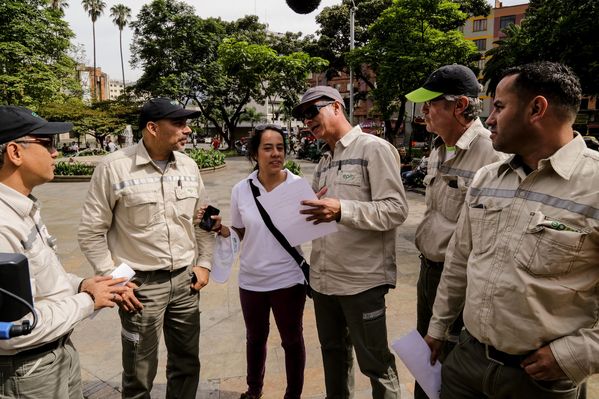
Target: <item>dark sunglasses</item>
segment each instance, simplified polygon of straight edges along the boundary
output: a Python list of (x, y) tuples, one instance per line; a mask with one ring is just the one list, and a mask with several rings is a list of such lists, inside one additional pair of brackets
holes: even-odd
[(41, 145), (45, 148), (50, 152), (52, 152), (52, 150), (57, 148), (58, 138), (57, 134), (51, 137), (53, 138), (44, 138), (40, 137), (23, 139), (13, 141), (16, 143), (32, 143)]
[(321, 109), (325, 107), (334, 103), (336, 102), (334, 101), (329, 101), (329, 102), (318, 104), (313, 104), (303, 110), (302, 117), (304, 120), (308, 119), (312, 119), (316, 117), (320, 112)]

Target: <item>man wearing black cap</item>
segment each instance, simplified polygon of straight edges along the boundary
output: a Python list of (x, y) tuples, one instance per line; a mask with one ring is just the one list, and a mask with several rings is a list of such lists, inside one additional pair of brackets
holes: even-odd
[(313, 190), (319, 193), (320, 199), (301, 202), (310, 208), (303, 211), (314, 223), (333, 222), (338, 224), (338, 232), (313, 241), (311, 257), (311, 279), (317, 327), (323, 359), (327, 398), (347, 398), (353, 395), (353, 365), (352, 346), (355, 350), (361, 371), (370, 378), (373, 398), (379, 399), (400, 398), (400, 388), (394, 358), (389, 350), (387, 338), (385, 295), (396, 283), (395, 243), (397, 227), (406, 219), (408, 209), (400, 174), (401, 161), (398, 152), (389, 142), (362, 132), (359, 126), (352, 128), (344, 113), (344, 102), (338, 91), (329, 86), (317, 86), (307, 90), (293, 112), (296, 119), (303, 119), (316, 138), (326, 141), (330, 150), (323, 155), (314, 173)]
[(54, 164), (57, 154), (55, 143), (56, 134), (70, 131), (73, 124), (47, 121), (26, 108), (11, 106), (0, 106), (0, 216), (0, 253), (23, 253), (28, 259), (31, 286), (38, 322), (29, 334), (0, 341), (0, 397), (45, 399), (62, 398), (83, 398), (78, 355), (70, 339), (70, 335), (75, 325), (98, 309), (115, 305), (116, 296), (126, 288), (116, 286), (123, 280), (102, 277), (83, 279), (65, 271), (56, 255), (56, 241), (48, 232), (40, 216), (40, 203), (31, 193), (33, 188), (54, 179)]
[(199, 290), (208, 283), (214, 236), (194, 226), (193, 221), (197, 209), (207, 201), (205, 189), (196, 163), (182, 152), (191, 132), (186, 119), (198, 117), (200, 112), (185, 109), (170, 99), (156, 97), (141, 107), (140, 126), (144, 138), (137, 144), (106, 156), (95, 170), (83, 208), (79, 236), (80, 247), (94, 269), (101, 274), (108, 274), (123, 261), (136, 271), (135, 279), (139, 285), (129, 284), (133, 289), (122, 295), (119, 312), (122, 324), (123, 398), (149, 398), (157, 368), (159, 339), (163, 329), (168, 352), (167, 367), (167, 398), (195, 398), (199, 379)]
[[(419, 279), (417, 285), (417, 329), (422, 336), (426, 335), (431, 317), (437, 289), (442, 273), (445, 255), (449, 241), (453, 233), (465, 199), (466, 191), (478, 168), (504, 158), (493, 149), (489, 131), (482, 124), (478, 116), (481, 110), (480, 85), (474, 73), (465, 66), (454, 64), (444, 66), (434, 71), (428, 78), (422, 87), (407, 94), (407, 99), (416, 103), (424, 103), (422, 109), (426, 124), (427, 131), (439, 135), (434, 141), (425, 179), (426, 189), (426, 209), (423, 219), (416, 232), (416, 245), (420, 252), (421, 265)], [(453, 323), (448, 336), (444, 356), (447, 355), (457, 340), (463, 325), (461, 316)], [(414, 399), (427, 399), (426, 394), (416, 382)]]

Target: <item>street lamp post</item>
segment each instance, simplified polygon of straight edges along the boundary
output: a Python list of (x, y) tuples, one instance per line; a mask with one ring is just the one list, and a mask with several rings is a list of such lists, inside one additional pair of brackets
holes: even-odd
[[(349, 114), (350, 122), (353, 126), (354, 122), (354, 95), (353, 72), (353, 68), (350, 64), (350, 93)], [(351, 0), (350, 13), (350, 51), (354, 50), (354, 40), (355, 18), (355, 12), (356, 8), (355, 4), (353, 0)]]

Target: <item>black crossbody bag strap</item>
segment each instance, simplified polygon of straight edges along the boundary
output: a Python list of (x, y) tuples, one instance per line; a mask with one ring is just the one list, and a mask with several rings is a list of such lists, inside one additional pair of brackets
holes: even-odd
[(309, 265), (301, 254), (297, 250), (295, 247), (291, 246), (282, 233), (276, 228), (267, 212), (256, 198), (261, 195), (260, 194), (258, 187), (254, 185), (252, 179), (249, 179), (249, 182), (255, 202), (259, 212), (262, 217), (265, 224), (280, 244), (292, 257), (296, 261), (303, 273), (305, 278), (309, 286)]

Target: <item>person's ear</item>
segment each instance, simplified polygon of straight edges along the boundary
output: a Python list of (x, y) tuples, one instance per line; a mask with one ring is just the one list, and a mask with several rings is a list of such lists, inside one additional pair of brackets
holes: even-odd
[(146, 129), (152, 136), (156, 136), (159, 130), (159, 127), (157, 123), (152, 121), (148, 121), (146, 125)]
[(462, 114), (468, 106), (469, 102), (468, 98), (464, 96), (460, 96), (455, 102), (455, 106), (454, 110), (457, 111), (457, 114)]
[(536, 96), (530, 101), (529, 105), (531, 122), (536, 122), (542, 119), (545, 115), (548, 109), (548, 103), (547, 99), (543, 96)]
[(11, 163), (16, 166), (20, 166), (24, 163), (23, 154), (23, 148), (16, 143), (10, 141), (7, 145), (5, 152), (5, 157), (6, 155), (5, 161), (7, 160)]

